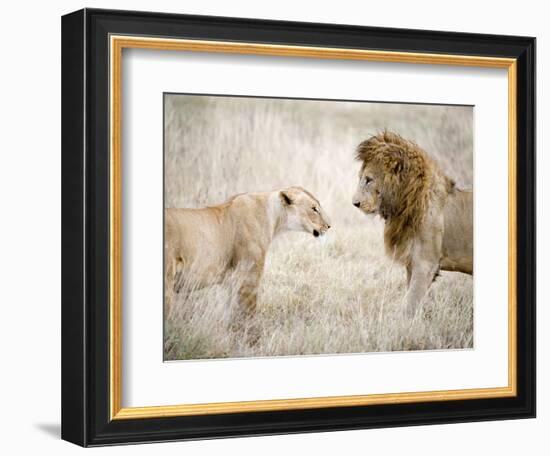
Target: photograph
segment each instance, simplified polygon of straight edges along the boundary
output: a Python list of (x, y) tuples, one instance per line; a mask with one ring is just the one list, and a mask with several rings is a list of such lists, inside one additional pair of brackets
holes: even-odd
[(164, 361), (429, 350), (470, 349), (474, 348), (473, 315), (473, 106), (164, 93), (164, 310)]

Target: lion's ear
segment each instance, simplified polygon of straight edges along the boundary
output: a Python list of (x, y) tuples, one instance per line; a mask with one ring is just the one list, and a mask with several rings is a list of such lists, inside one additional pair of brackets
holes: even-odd
[(391, 171), (395, 174), (399, 174), (402, 171), (404, 167), (404, 161), (402, 157), (399, 157), (395, 156), (397, 157), (392, 157), (392, 159), (390, 163), (390, 167)]
[(282, 205), (288, 205), (286, 206), (292, 205), (293, 202), (289, 195), (284, 191), (280, 191), (279, 195), (282, 203), (284, 204)]

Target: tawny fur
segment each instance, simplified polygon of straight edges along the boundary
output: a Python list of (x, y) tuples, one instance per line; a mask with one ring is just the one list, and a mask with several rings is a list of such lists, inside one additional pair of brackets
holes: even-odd
[(358, 188), (353, 203), (366, 213), (378, 213), (385, 221), (384, 240), (387, 253), (406, 266), (409, 289), (407, 308), (414, 315), (432, 282), (441, 268), (473, 274), (473, 192), (457, 189), (454, 181), (443, 173), (437, 164), (416, 144), (388, 130), (368, 138), (358, 146), (356, 157), (362, 164)]
[(282, 232), (291, 230), (307, 232), (316, 236), (323, 235), (330, 227), (327, 217), (316, 198), (301, 187), (291, 187), (280, 191), (240, 194), (219, 205), (196, 209), (186, 209), (172, 208), (165, 210), (165, 305), (169, 312), (178, 291), (179, 278), (183, 273), (188, 279), (192, 275), (193, 281), (200, 287), (210, 286), (222, 280), (225, 274), (231, 271), (237, 271), (240, 303), (247, 315), (253, 313), (256, 307), (258, 286), (263, 272), (266, 255), (272, 240)]

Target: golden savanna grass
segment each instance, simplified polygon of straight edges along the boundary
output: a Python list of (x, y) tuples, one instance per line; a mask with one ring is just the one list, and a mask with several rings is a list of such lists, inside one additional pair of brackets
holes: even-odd
[(365, 216), (351, 204), (360, 164), (353, 159), (356, 146), (369, 135), (388, 129), (416, 142), (428, 152), (460, 187), (471, 188), (473, 175), (472, 109), (467, 107), (196, 96), (184, 95), (165, 95), (165, 207), (199, 207), (218, 204), (236, 193), (272, 190), (299, 184), (313, 193), (331, 218), (332, 226), (324, 242), (304, 233), (286, 233), (276, 239), (270, 248), (260, 290), (256, 316), (244, 325), (234, 323), (240, 319), (236, 292), (239, 276), (235, 273), (216, 286), (201, 290), (183, 278), (182, 289), (165, 321), (164, 355), (166, 360), (235, 357), (349, 353), (382, 351), (469, 348), (473, 346), (473, 278), (459, 273), (443, 273), (432, 286), (421, 317), (411, 321), (404, 314), (405, 272), (402, 266), (385, 255), (383, 243), (383, 222), (378, 218)]

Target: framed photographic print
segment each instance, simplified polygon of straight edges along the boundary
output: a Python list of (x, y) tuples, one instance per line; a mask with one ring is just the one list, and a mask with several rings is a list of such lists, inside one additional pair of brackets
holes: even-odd
[(535, 417), (535, 38), (86, 9), (62, 17), (62, 438), (83, 446)]

